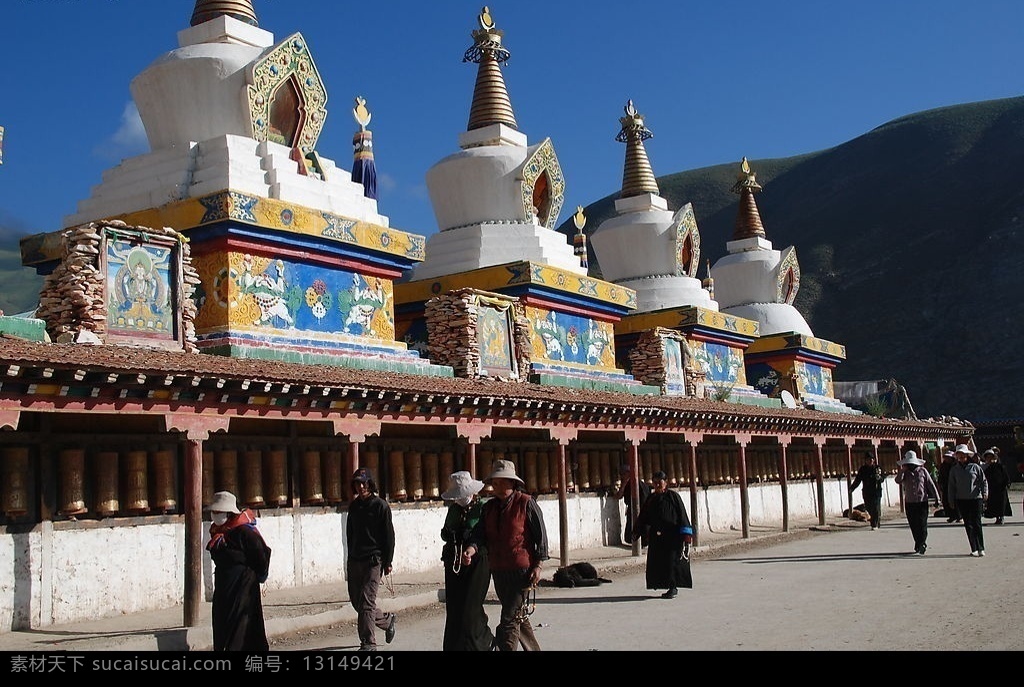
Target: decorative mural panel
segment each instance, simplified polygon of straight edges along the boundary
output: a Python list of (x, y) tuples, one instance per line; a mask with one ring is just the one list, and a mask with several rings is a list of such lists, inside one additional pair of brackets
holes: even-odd
[(175, 329), (176, 317), (172, 288), (177, 270), (175, 262), (176, 252), (170, 245), (150, 244), (139, 245), (137, 241), (111, 238), (106, 243), (106, 269), (108, 309), (108, 330), (111, 334), (127, 336), (140, 336), (173, 340), (176, 335)]
[(545, 139), (534, 152), (525, 162), (523, 168), (523, 181), (521, 190), (524, 209), (527, 217), (533, 216), (535, 187), (542, 175), (546, 174), (549, 185), (550, 201), (546, 212), (538, 219), (542, 225), (549, 229), (554, 229), (564, 200), (565, 183), (563, 174), (550, 139)]
[(834, 397), (834, 390), (832, 380), (832, 372), (830, 368), (801, 361), (797, 361), (795, 365), (799, 379), (801, 393), (806, 393), (829, 397)]
[(212, 286), (200, 308), (196, 327), (202, 330), (225, 328), (272, 333), (287, 329), (288, 337), (295, 338), (297, 332), (324, 333), (394, 341), (393, 289), (391, 281), (340, 269), (288, 262), (251, 254), (229, 253), (226, 266), (221, 260), (202, 260), (197, 266), (201, 279)]
[(752, 386), (760, 392), (770, 396), (777, 396), (780, 390), (780, 381), (792, 376), (792, 361), (786, 360), (780, 360), (772, 363), (760, 362), (749, 365), (747, 370), (748, 376), (752, 381)]
[(696, 277), (700, 263), (700, 236), (691, 202), (686, 204), (676, 212), (673, 218), (673, 225), (676, 232), (675, 248), (676, 276), (683, 276)]
[(302, 34), (296, 33), (281, 42), (268, 53), (252, 63), (249, 69), (247, 95), (253, 138), (258, 141), (273, 140), (275, 136), (272, 128), (272, 110), (278, 90), (283, 87), (295, 100), (297, 131), (289, 145), (300, 148), (305, 154), (313, 150), (325, 122), (327, 93)]
[(664, 347), (663, 361), (665, 369), (665, 390), (668, 395), (685, 395), (686, 384), (685, 373), (685, 360), (683, 346), (686, 344), (672, 337), (662, 336), (662, 340)]
[(513, 353), (512, 337), (511, 308), (500, 309), (481, 305), (478, 309), (477, 339), (481, 368), (492, 375), (508, 376), (516, 371)]
[(778, 280), (777, 287), (777, 302), (786, 303), (792, 305), (796, 297), (800, 284), (800, 269), (796, 253), (795, 247), (790, 246), (782, 252), (777, 275)]
[(614, 329), (611, 323), (594, 320), (581, 316), (527, 306), (526, 313), (531, 324), (534, 361), (569, 362), (615, 370), (614, 341)]
[(746, 380), (743, 355), (741, 351), (722, 344), (700, 341), (693, 341), (688, 343), (689, 352), (705, 375), (709, 383), (719, 384), (746, 385)]

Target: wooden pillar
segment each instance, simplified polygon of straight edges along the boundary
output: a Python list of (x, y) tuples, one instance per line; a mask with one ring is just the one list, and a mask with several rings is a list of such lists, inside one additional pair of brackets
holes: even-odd
[[(639, 441), (633, 440), (629, 442), (629, 461), (630, 467), (633, 477), (629, 494), (631, 505), (631, 519), (630, 526), (631, 532), (636, 533), (636, 519), (639, 513), (639, 481), (642, 479), (639, 468)], [(634, 533), (634, 538), (631, 544), (633, 557), (641, 555), (642, 542)]]
[(787, 456), (788, 448), (790, 444), (788, 440), (784, 440), (780, 439), (779, 469), (782, 506), (782, 528), (783, 532), (789, 532), (789, 513), (788, 490), (788, 463)]
[(690, 510), (691, 524), (694, 531), (693, 538), (693, 543), (694, 547), (699, 546), (699, 532), (697, 512), (698, 514), (698, 493), (697, 489), (698, 479), (696, 453), (699, 436), (686, 436), (689, 447), (689, 453), (688, 457), (690, 476)]
[(853, 497), (851, 488), (853, 477), (853, 465), (852, 452), (853, 446), (851, 442), (846, 442), (846, 481), (848, 500), (848, 512), (850, 517), (852, 518), (853, 506)]
[(819, 525), (825, 526), (826, 520), (824, 498), (825, 494), (824, 487), (823, 447), (823, 440), (815, 440), (816, 466), (816, 482), (818, 498), (818, 515)]
[(749, 501), (748, 478), (748, 474), (746, 458), (746, 447), (750, 441), (749, 435), (737, 435), (736, 437), (738, 448), (738, 468), (740, 487), (741, 515), (741, 524), (742, 536), (745, 540), (750, 537), (749, 513), (750, 509)]
[(569, 565), (568, 546), (567, 485), (568, 464), (566, 450), (568, 441), (558, 440), (558, 469), (559, 473), (558, 492), (559, 514), (559, 567), (565, 567)]

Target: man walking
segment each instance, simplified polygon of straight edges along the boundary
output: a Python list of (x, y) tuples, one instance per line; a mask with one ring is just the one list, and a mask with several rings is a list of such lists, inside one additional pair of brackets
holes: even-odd
[(379, 586), (383, 576), (391, 573), (395, 542), (391, 510), (386, 501), (377, 495), (377, 487), (368, 469), (360, 468), (354, 472), (351, 482), (353, 497), (348, 509), (347, 530), (348, 547), (347, 580), (349, 598), (358, 615), (357, 630), (360, 642), (360, 651), (376, 651), (375, 627), (385, 630), (385, 641), (390, 644), (395, 636), (396, 614), (385, 613), (377, 607), (376, 603)]
[(924, 555), (927, 549), (928, 519), (931, 498), (939, 499), (938, 491), (932, 477), (924, 467), (924, 460), (918, 458), (915, 451), (909, 450), (898, 464), (901, 468), (895, 479), (896, 483), (902, 486), (905, 505), (905, 514), (915, 542), (915, 553)]
[(506, 460), (497, 460), (490, 476), (485, 481), (493, 487), (493, 497), (484, 505), (481, 518), (463, 552), (463, 563), (468, 566), (482, 545), (486, 544), (495, 592), (501, 604), (500, 618), (495, 634), (495, 646), (502, 651), (514, 651), (520, 642), (526, 651), (538, 651), (540, 647), (534, 634), (528, 612), (530, 591), (539, 583), (541, 575), (541, 562), (548, 558), (548, 540), (541, 510), (536, 501), (522, 490), (526, 484), (517, 476), (514, 463)]
[(880, 523), (881, 502), (884, 478), (873, 451), (866, 451), (864, 462), (857, 473), (856, 477), (850, 488), (851, 494), (861, 484), (865, 507), (870, 517), (871, 530), (878, 530)]
[(985, 556), (982, 522), (983, 503), (988, 497), (988, 483), (981, 465), (971, 460), (975, 452), (962, 443), (955, 448), (956, 465), (951, 469), (949, 485), (949, 498), (956, 503), (959, 515), (962, 519), (971, 549), (971, 556), (976, 557)]

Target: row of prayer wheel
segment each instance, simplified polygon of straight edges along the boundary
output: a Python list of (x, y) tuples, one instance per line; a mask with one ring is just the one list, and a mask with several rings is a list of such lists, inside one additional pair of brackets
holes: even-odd
[[(178, 508), (177, 465), (177, 451), (171, 447), (151, 450), (131, 449), (87, 451), (79, 448), (65, 448), (57, 450), (55, 464), (56, 486), (56, 511), (63, 516), (70, 517), (91, 514), (101, 517), (175, 512)], [(20, 517), (29, 513), (32, 496), (30, 492), (30, 450), (26, 447), (8, 446), (0, 449), (0, 509), (7, 517)]]
[[(240, 448), (224, 446), (203, 451), (203, 480), (202, 499), (205, 507), (212, 503), (216, 491), (229, 491), (236, 495), (238, 503), (253, 508), (268, 508), (285, 507), (291, 504), (288, 451), (285, 446), (247, 447)], [(296, 482), (301, 506), (334, 505), (345, 502), (350, 497), (345, 454), (341, 448), (307, 447), (299, 449)]]
[[(477, 479), (485, 479), (492, 471), (494, 462), (500, 460), (510, 460), (516, 467), (516, 473), (524, 482), (526, 492), (533, 494), (543, 494), (557, 491), (559, 482), (559, 456), (557, 448), (546, 449), (542, 447), (496, 449), (481, 445), (477, 452)], [(601, 478), (600, 468), (595, 474), (588, 464), (586, 473), (588, 482), (594, 474)], [(582, 474), (577, 474), (577, 481), (583, 482)], [(570, 491), (574, 488), (573, 482), (569, 481)]]
[(641, 478), (648, 483), (652, 483), (654, 472), (661, 471), (666, 474), (667, 481), (669, 488), (678, 488), (690, 485), (689, 455), (689, 449), (683, 446), (663, 446), (656, 449), (639, 449), (639, 463)]

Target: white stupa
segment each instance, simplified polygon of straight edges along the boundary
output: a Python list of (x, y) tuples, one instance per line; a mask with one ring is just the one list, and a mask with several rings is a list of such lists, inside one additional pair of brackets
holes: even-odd
[(781, 251), (775, 249), (767, 238), (754, 198), (754, 193), (762, 190), (745, 157), (741, 164), (741, 172), (732, 190), (740, 195), (739, 209), (732, 240), (726, 243), (728, 254), (717, 261), (710, 270), (715, 286), (715, 295), (722, 312), (759, 322), (761, 337), (790, 332), (813, 337), (811, 328), (793, 304), (799, 288), (800, 270), (795, 248), (791, 246)]
[(620, 119), (622, 129), (615, 139), (627, 144), (621, 194), (615, 202), (617, 215), (606, 220), (593, 232), (590, 239), (599, 262), (603, 278), (635, 291), (637, 296), (637, 314), (683, 306), (696, 306), (716, 311), (720, 308), (696, 276), (700, 261), (700, 236), (691, 204), (687, 204), (674, 212), (669, 210), (667, 201), (661, 196), (643, 142), (653, 135), (645, 126), (643, 115), (639, 114), (630, 99), (625, 108), (625, 116)]
[(197, 0), (190, 27), (178, 33), (179, 47), (158, 58), (131, 82), (131, 93), (144, 124), (151, 152), (134, 157), (103, 173), (103, 180), (64, 222), (66, 227), (201, 197), (226, 190), (260, 198), (267, 198), (386, 227), (389, 219), (378, 213), (376, 199), (364, 195), (363, 185), (352, 181), (350, 170), (337, 168), (333, 161), (316, 154), (315, 147), (325, 121), (327, 94), (302, 34), (296, 33), (276, 43), (272, 33), (260, 28), (250, 0)]
[(565, 182), (550, 138), (531, 146), (517, 126), (500, 67), (511, 55), (502, 44), (503, 32), (496, 28), (487, 7), (478, 17), (480, 28), (472, 32), (474, 43), (463, 59), (479, 65), (467, 131), (459, 135), (460, 151), (441, 160), (427, 172), (426, 181), (440, 232), (428, 237), (424, 261), (415, 267), (410, 279), (421, 280), (507, 263), (511, 258), (549, 265), (577, 274), (587, 274), (564, 235), (554, 230), (564, 197)]

